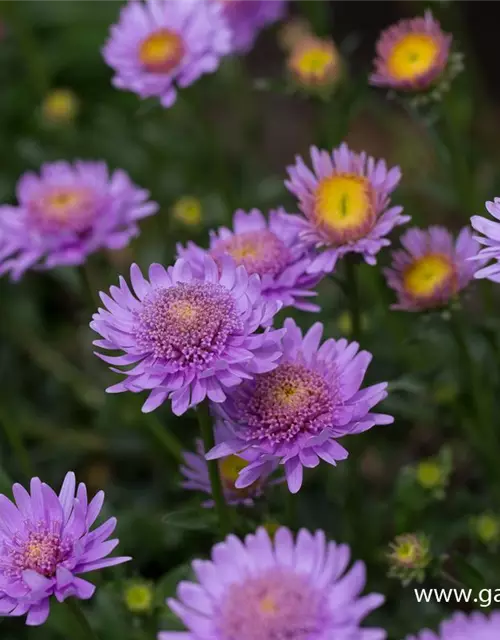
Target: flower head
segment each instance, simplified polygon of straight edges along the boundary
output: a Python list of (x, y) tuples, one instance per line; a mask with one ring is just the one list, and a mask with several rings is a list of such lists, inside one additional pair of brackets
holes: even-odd
[(73, 165), (66, 162), (49, 163), (42, 167), (40, 177), (28, 171), (19, 181), (17, 187), (18, 206), (0, 206), (0, 274), (10, 272), (13, 279), (19, 279), (28, 268), (37, 266), (46, 269), (62, 265), (77, 265), (83, 263), (89, 254), (101, 249), (121, 249), (139, 233), (137, 221), (157, 211), (157, 204), (147, 200), (149, 193), (135, 186), (124, 172), (119, 170), (110, 174), (105, 164), (101, 162), (76, 161)]
[(183, 88), (195, 82), (201, 75), (215, 71), (222, 57), (230, 51), (230, 33), (222, 14), (220, 3), (209, 0), (132, 0), (122, 9), (118, 23), (112, 27), (110, 37), (103, 50), (104, 59), (116, 72), (113, 83), (119, 89), (131, 90), (143, 98), (158, 96), (163, 107), (171, 107), (176, 99), (178, 87)]
[(312, 36), (307, 36), (297, 41), (291, 50), (287, 64), (292, 80), (299, 88), (323, 92), (330, 90), (336, 85), (342, 71), (342, 64), (339, 52), (331, 40)]
[(398, 167), (388, 170), (383, 160), (376, 161), (364, 153), (357, 154), (349, 150), (344, 143), (331, 153), (311, 147), (312, 172), (298, 156), (295, 165), (288, 168), (289, 179), (284, 185), (299, 199), (299, 206), (306, 219), (298, 219), (301, 229), (301, 237), (303, 241), (322, 250), (308, 267), (308, 273), (332, 272), (338, 259), (349, 252), (361, 253), (368, 264), (376, 264), (375, 256), (382, 247), (391, 244), (385, 236), (396, 226), (406, 222), (411, 218), (401, 215), (402, 206), (390, 207), (390, 195), (400, 181), (401, 173)]
[(46, 484), (35, 478), (31, 480), (31, 495), (19, 483), (13, 486), (15, 505), (4, 495), (0, 495), (0, 614), (8, 616), (19, 616), (27, 614), (27, 625), (39, 625), (45, 622), (49, 614), (49, 598), (54, 595), (60, 603), (70, 596), (85, 599), (91, 598), (95, 590), (95, 586), (77, 575), (129, 561), (128, 557), (107, 558), (120, 541), (108, 539), (116, 527), (116, 518), (111, 518), (96, 529), (90, 531), (103, 506), (104, 492), (100, 492), (88, 503), (86, 486), (82, 482), (76, 490), (75, 474), (67, 473), (59, 496)]
[(107, 389), (114, 392), (150, 390), (150, 396), (142, 408), (146, 412), (154, 410), (168, 398), (172, 399), (172, 410), (178, 416), (207, 398), (218, 404), (226, 399), (226, 390), (239, 384), (242, 380), (273, 369), (281, 353), (280, 339), (284, 331), (269, 329), (257, 334), (259, 327), (267, 325), (280, 307), (278, 303), (264, 301), (260, 293), (260, 281), (257, 275), (249, 276), (243, 266), (237, 267), (227, 255), (217, 265), (211, 257), (205, 256), (203, 274), (194, 277), (189, 263), (182, 259), (167, 269), (157, 263), (150, 266), (148, 282), (137, 265), (131, 267), (132, 292), (123, 277), (118, 287), (111, 287), (110, 294), (100, 293), (105, 309), (99, 309), (89, 326), (104, 338), (93, 343), (101, 349), (124, 351), (122, 356), (97, 355), (110, 364), (124, 366), (125, 380)]
[(470, 638), (476, 640), (495, 640), (500, 634), (500, 611), (494, 611), (488, 616), (477, 612), (467, 615), (461, 612), (457, 612), (449, 619), (441, 624), (438, 634), (426, 629), (423, 630), (415, 636), (408, 636), (405, 640), (465, 640)]
[(434, 19), (431, 12), (427, 11), (424, 17), (402, 20), (383, 31), (377, 43), (377, 54), (374, 64), (374, 71), (370, 78), (370, 84), (378, 86), (388, 87), (401, 91), (419, 91), (428, 89), (442, 77), (446, 69), (449, 59), (452, 36), (443, 32), (438, 21)]
[(128, 610), (135, 614), (144, 614), (148, 613), (152, 610), (154, 601), (154, 590), (153, 585), (148, 582), (135, 580), (126, 585), (123, 596), (125, 604)]
[(402, 583), (406, 585), (414, 581), (422, 582), (425, 576), (425, 570), (431, 561), (430, 546), (429, 539), (423, 534), (411, 534), (400, 535), (395, 538), (394, 542), (390, 544), (390, 551), (387, 556), (390, 565), (389, 576), (401, 579)]
[(178, 255), (189, 262), (195, 273), (200, 274), (203, 270), (203, 262), (205, 255), (209, 254), (218, 263), (223, 255), (229, 255), (238, 265), (243, 265), (249, 274), (259, 274), (261, 281), (261, 293), (265, 299), (279, 301), (285, 306), (291, 306), (308, 311), (319, 311), (319, 306), (307, 302), (306, 298), (317, 295), (311, 289), (318, 283), (319, 277), (308, 275), (306, 271), (311, 262), (311, 253), (298, 239), (299, 232), (294, 216), (286, 213), (282, 210), (271, 211), (268, 222), (259, 210), (254, 209), (247, 213), (242, 210), (235, 211), (232, 230), (223, 227), (211, 233), (210, 246), (208, 252), (191, 242), (187, 244), (187, 249), (178, 244)]
[[(488, 262), (493, 259), (493, 263), (478, 270), (474, 273), (474, 278), (486, 278), (496, 283), (500, 283), (500, 222), (491, 221), (482, 216), (474, 215), (471, 219), (471, 224), (474, 229), (482, 235), (473, 236), (475, 240), (485, 247), (470, 259), (477, 260), (475, 261)], [(486, 209), (496, 220), (500, 220), (500, 198), (495, 198), (494, 201), (490, 201), (486, 202)]]
[(174, 219), (187, 226), (192, 226), (194, 227), (199, 226), (202, 220), (203, 214), (201, 202), (197, 198), (190, 196), (184, 196), (175, 203), (173, 207), (172, 212)]
[(79, 105), (78, 100), (74, 92), (68, 89), (56, 89), (48, 93), (42, 105), (42, 115), (45, 122), (52, 124), (56, 124), (67, 123), (73, 121), (77, 114)]
[(472, 280), (477, 267), (470, 259), (477, 255), (478, 245), (473, 239), (469, 228), (463, 228), (455, 242), (447, 228), (432, 226), (425, 230), (414, 228), (408, 230), (401, 238), (402, 249), (394, 252), (392, 266), (384, 271), (388, 284), (398, 294), (398, 302), (392, 308), (409, 311), (419, 311), (444, 306)]
[[(235, 454), (231, 454), (218, 460), (219, 473), (226, 503), (233, 505), (253, 506), (255, 499), (261, 497), (269, 483), (269, 475), (278, 467), (277, 463), (264, 475), (260, 477), (253, 483), (247, 487), (238, 489), (235, 484), (240, 472), (248, 466), (252, 460), (252, 454), (243, 457)], [(184, 479), (182, 483), (183, 488), (202, 492), (212, 496), (208, 466), (205, 456), (205, 451), (202, 440), (196, 440), (196, 452), (184, 452), (183, 456), (185, 463), (180, 469)], [(219, 424), (216, 433), (216, 442), (223, 442), (225, 429)], [(214, 503), (212, 499), (203, 506), (212, 507)]]
[(158, 640), (216, 638), (220, 640), (275, 640), (279, 639), (300, 640), (321, 640), (327, 638), (358, 638), (362, 640), (382, 640), (387, 636), (382, 629), (361, 628), (360, 624), (367, 614), (381, 605), (384, 599), (380, 594), (359, 595), (365, 585), (365, 565), (358, 561), (346, 572), (350, 556), (350, 547), (326, 541), (324, 532), (318, 531), (313, 534), (301, 529), (295, 542), (290, 530), (282, 526), (271, 539), (263, 528), (241, 540), (232, 534), (213, 548), (211, 561), (195, 560), (192, 566), (198, 582), (181, 582), (178, 587), (177, 598), (168, 600), (169, 606), (188, 628), (189, 632), (165, 632), (159, 634)]
[(500, 518), (498, 515), (487, 512), (472, 518), (470, 523), (473, 533), (480, 541), (489, 546), (496, 547), (500, 541)]
[(221, 5), (225, 19), (227, 20), (231, 34), (231, 50), (236, 52), (245, 53), (251, 49), (257, 37), (261, 30), (282, 18), (285, 12), (286, 0), (212, 0)]
[(255, 460), (240, 472), (236, 487), (241, 488), (251, 484), (279, 460), (284, 466), (289, 489), (295, 494), (301, 487), (304, 467), (316, 467), (321, 459), (334, 465), (348, 456), (348, 451), (337, 442), (337, 438), (363, 432), (378, 424), (391, 424), (393, 417), (370, 412), (371, 408), (386, 397), (387, 383), (382, 383), (359, 390), (372, 355), (365, 351), (358, 352), (358, 344), (340, 340), (328, 339), (319, 347), (323, 329), (322, 323), (317, 323), (304, 335), (292, 319), (286, 319), (285, 324), (286, 332), (283, 342), (283, 354), (274, 370), (245, 383), (235, 390), (219, 410), (234, 433), (209, 453), (207, 458), (217, 458), (233, 453), (247, 452), (256, 455)]

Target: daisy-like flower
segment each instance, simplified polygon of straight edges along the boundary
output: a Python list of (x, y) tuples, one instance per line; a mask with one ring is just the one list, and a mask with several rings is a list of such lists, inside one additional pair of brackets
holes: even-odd
[(231, 48), (233, 52), (245, 53), (251, 49), (257, 37), (261, 30), (282, 18), (285, 12), (286, 0), (211, 0), (222, 5), (223, 13), (231, 32)]
[(332, 40), (309, 35), (302, 38), (296, 42), (291, 50), (287, 64), (293, 83), (298, 87), (305, 90), (323, 92), (333, 89), (340, 78), (342, 71), (342, 63), (339, 53)]
[(49, 614), (49, 600), (53, 595), (60, 603), (69, 597), (88, 599), (94, 594), (95, 585), (77, 576), (88, 572), (123, 563), (131, 559), (127, 557), (106, 558), (117, 547), (118, 539), (108, 540), (116, 526), (116, 518), (111, 518), (94, 530), (90, 530), (103, 507), (104, 493), (100, 492), (88, 503), (86, 486), (81, 482), (76, 490), (75, 475), (71, 472), (66, 475), (59, 495), (37, 478), (31, 480), (30, 494), (19, 483), (12, 486), (16, 506), (5, 495), (0, 495), (0, 616), (21, 616), (27, 614), (27, 624), (35, 626), (45, 622)]
[(371, 408), (387, 396), (387, 383), (382, 383), (359, 390), (372, 355), (365, 351), (358, 351), (358, 343), (329, 339), (320, 347), (323, 328), (322, 323), (315, 323), (303, 338), (301, 331), (292, 319), (286, 319), (285, 324), (286, 333), (283, 339), (283, 354), (274, 370), (242, 385), (233, 392), (219, 409), (232, 433), (226, 440), (212, 449), (206, 456), (212, 460), (232, 454), (251, 453), (256, 459), (241, 471), (235, 484), (236, 488), (244, 488), (269, 471), (277, 459), (284, 467), (289, 489), (293, 494), (300, 490), (303, 477), (303, 467), (315, 468), (321, 459), (333, 465), (347, 457), (349, 452), (336, 441), (343, 436), (361, 433), (378, 424), (390, 424), (394, 419), (390, 416), (371, 412)]
[(104, 338), (93, 343), (101, 349), (124, 351), (120, 356), (97, 355), (112, 366), (124, 366), (125, 380), (109, 388), (108, 393), (151, 390), (143, 408), (144, 413), (152, 411), (170, 397), (173, 411), (178, 416), (207, 398), (218, 404), (226, 399), (226, 390), (255, 375), (275, 368), (281, 351), (280, 340), (284, 330), (269, 329), (256, 334), (260, 326), (268, 325), (280, 307), (278, 303), (262, 300), (259, 276), (249, 276), (243, 266), (237, 267), (227, 255), (217, 263), (206, 255), (202, 276), (195, 276), (186, 260), (181, 259), (167, 269), (157, 263), (150, 266), (148, 282), (137, 265), (132, 265), (130, 273), (133, 293), (122, 276), (118, 287), (112, 286), (109, 294), (100, 294), (106, 309), (99, 309), (89, 326)]
[(135, 186), (124, 171), (118, 170), (110, 174), (104, 162), (77, 161), (72, 165), (66, 162), (57, 162), (44, 165), (39, 176), (29, 171), (19, 181), (17, 187), (18, 206), (0, 206), (0, 274), (9, 272), (14, 280), (19, 279), (25, 271), (32, 267), (47, 269), (63, 265), (78, 265), (84, 262), (89, 253), (102, 249), (120, 249), (127, 245), (130, 239), (138, 235), (138, 220), (157, 212), (158, 204), (148, 201), (149, 192)]
[(500, 635), (500, 611), (495, 611), (488, 616), (477, 612), (467, 615), (461, 612), (457, 612), (448, 620), (442, 623), (438, 633), (425, 629), (415, 636), (408, 636), (405, 640), (465, 640), (469, 638), (476, 640), (496, 640)]
[(249, 274), (258, 274), (261, 279), (261, 293), (265, 299), (279, 301), (285, 306), (293, 306), (304, 311), (318, 311), (320, 307), (304, 300), (317, 294), (310, 289), (318, 283), (320, 276), (305, 273), (311, 262), (311, 252), (300, 240), (296, 217), (279, 210), (270, 212), (268, 222), (260, 210), (254, 209), (247, 213), (242, 210), (236, 211), (233, 218), (233, 230), (223, 227), (211, 232), (210, 249), (206, 251), (190, 241), (185, 249), (181, 244), (177, 246), (178, 255), (188, 261), (196, 274), (203, 273), (203, 262), (205, 255), (210, 254), (217, 263), (223, 255), (229, 255), (238, 265), (243, 265)]
[(308, 273), (330, 272), (334, 270), (337, 260), (349, 252), (361, 253), (368, 264), (376, 264), (376, 255), (381, 248), (390, 244), (386, 236), (394, 227), (407, 222), (410, 218), (401, 214), (402, 206), (390, 207), (390, 195), (399, 182), (402, 174), (398, 166), (388, 170), (384, 160), (377, 161), (363, 152), (358, 154), (349, 150), (345, 143), (331, 153), (311, 147), (312, 172), (300, 156), (296, 157), (296, 165), (288, 167), (289, 180), (284, 182), (289, 191), (296, 196), (305, 219), (299, 219), (302, 240), (322, 250), (308, 267)]
[(427, 11), (423, 17), (402, 20), (383, 31), (376, 45), (377, 54), (374, 63), (374, 70), (370, 78), (370, 83), (377, 86), (388, 87), (399, 91), (412, 92), (426, 90), (437, 83), (444, 75), (449, 61), (452, 36), (443, 32), (438, 21), (434, 19), (431, 12)]
[(229, 52), (231, 35), (219, 3), (211, 0), (131, 0), (121, 11), (119, 22), (111, 28), (111, 35), (103, 50), (105, 62), (116, 71), (113, 83), (117, 88), (135, 92), (142, 98), (157, 96), (164, 107), (172, 107), (177, 97), (177, 87), (184, 88), (193, 83), (202, 75), (216, 71), (222, 57)]
[[(228, 504), (235, 505), (253, 506), (255, 499), (262, 496), (269, 482), (269, 475), (277, 468), (277, 463), (268, 472), (246, 488), (239, 489), (234, 486), (239, 474), (252, 460), (251, 454), (245, 457), (230, 455), (218, 461), (219, 472), (225, 499)], [(202, 442), (199, 438), (196, 442), (196, 452), (184, 452), (183, 456), (185, 463), (180, 469), (184, 479), (182, 483), (183, 488), (202, 492), (212, 496), (211, 484), (209, 476), (208, 464), (205, 458), (205, 450)], [(220, 423), (215, 430), (216, 442), (222, 442), (226, 430)], [(203, 505), (211, 508), (214, 504), (213, 500), (209, 500)], [(274, 484), (280, 480), (275, 480)]]
[[(473, 259), (485, 262), (494, 261), (493, 263), (476, 271), (474, 275), (475, 278), (486, 278), (496, 283), (500, 283), (500, 222), (496, 222), (481, 216), (476, 215), (471, 217), (471, 224), (474, 229), (482, 235), (473, 236), (475, 240), (484, 246)], [(495, 198), (494, 201), (490, 201), (486, 202), (486, 209), (496, 220), (500, 221), (500, 198)]]
[(414, 228), (408, 230), (401, 238), (403, 249), (394, 252), (392, 267), (384, 270), (388, 285), (397, 292), (398, 302), (392, 308), (408, 311), (419, 311), (444, 306), (471, 281), (477, 268), (476, 262), (470, 260), (477, 255), (478, 247), (469, 228), (463, 228), (455, 242), (451, 233), (444, 227), (432, 226), (425, 230)]
[(214, 547), (210, 561), (194, 560), (192, 567), (198, 582), (181, 582), (178, 586), (177, 599), (168, 599), (168, 605), (187, 627), (187, 632), (160, 632), (157, 640), (201, 640), (207, 638), (222, 640), (324, 640), (331, 638), (365, 640), (383, 640), (387, 634), (381, 629), (360, 627), (362, 620), (384, 602), (384, 596), (375, 593), (360, 596), (366, 581), (364, 562), (357, 561), (349, 570), (350, 550), (347, 545), (326, 541), (324, 531), (317, 531), (313, 534), (303, 529), (299, 531), (296, 541), (289, 529), (282, 527), (277, 530), (272, 539), (263, 528), (241, 540), (232, 534)]

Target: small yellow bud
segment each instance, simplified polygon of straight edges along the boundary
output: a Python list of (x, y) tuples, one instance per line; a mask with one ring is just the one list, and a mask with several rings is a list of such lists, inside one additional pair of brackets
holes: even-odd
[(76, 96), (71, 90), (65, 89), (55, 89), (48, 93), (42, 105), (42, 116), (45, 121), (51, 124), (65, 124), (73, 121), (77, 114), (78, 110), (78, 100)]
[(411, 534), (398, 535), (393, 542), (389, 545), (389, 552), (387, 555), (390, 567), (388, 575), (400, 579), (405, 586), (414, 580), (420, 582), (424, 579), (426, 566), (428, 566), (432, 558), (430, 551), (430, 543), (428, 538), (423, 534)]
[(443, 470), (437, 461), (427, 460), (418, 464), (416, 470), (416, 477), (418, 482), (423, 488), (432, 489), (442, 485), (443, 477)]
[(496, 515), (485, 513), (475, 518), (473, 522), (475, 533), (482, 542), (489, 545), (497, 543), (500, 539), (500, 520)]
[(148, 613), (152, 609), (154, 594), (152, 586), (146, 582), (132, 582), (125, 588), (124, 596), (125, 604), (130, 611), (136, 614), (141, 614)]
[(198, 226), (202, 220), (202, 208), (201, 203), (197, 198), (190, 196), (184, 196), (175, 203), (172, 209), (173, 217), (178, 221), (187, 226)]

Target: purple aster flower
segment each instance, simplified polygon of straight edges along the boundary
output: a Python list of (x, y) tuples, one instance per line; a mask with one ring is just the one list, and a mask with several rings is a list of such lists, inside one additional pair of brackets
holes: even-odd
[(28, 171), (19, 181), (17, 187), (18, 206), (0, 206), (0, 274), (9, 272), (14, 280), (19, 279), (28, 268), (36, 266), (47, 269), (62, 265), (78, 265), (84, 262), (88, 255), (100, 249), (120, 249), (127, 245), (130, 239), (138, 235), (137, 221), (156, 212), (158, 208), (156, 203), (148, 202), (149, 192), (135, 186), (124, 171), (118, 170), (110, 174), (104, 162), (77, 161), (72, 165), (66, 162), (47, 163), (42, 167), (40, 177)]
[(401, 91), (416, 91), (428, 89), (433, 85), (443, 76), (449, 60), (452, 36), (443, 32), (438, 21), (433, 16), (431, 11), (426, 11), (424, 17), (402, 20), (383, 31), (376, 46), (377, 54), (374, 64), (374, 71), (370, 77), (370, 84), (377, 86), (389, 87)]
[(472, 236), (471, 230), (467, 227), (462, 228), (455, 243), (451, 233), (444, 227), (432, 226), (425, 230), (411, 227), (401, 238), (402, 250), (393, 252), (392, 268), (384, 270), (388, 285), (398, 294), (398, 302), (391, 308), (409, 311), (419, 311), (444, 306), (471, 281), (477, 268), (476, 264), (470, 260), (477, 255), (478, 247)]
[(488, 616), (477, 612), (467, 615), (461, 612), (457, 612), (448, 620), (442, 623), (437, 634), (429, 630), (425, 629), (415, 636), (408, 636), (405, 640), (466, 640), (470, 639), (479, 640), (497, 640), (500, 636), (500, 611), (495, 611)]
[(312, 258), (311, 252), (299, 239), (299, 230), (295, 217), (281, 210), (270, 211), (268, 222), (259, 210), (254, 209), (247, 213), (242, 210), (236, 211), (233, 218), (233, 231), (224, 227), (211, 232), (210, 247), (208, 252), (190, 241), (185, 249), (180, 243), (177, 247), (179, 257), (187, 259), (196, 274), (202, 273), (204, 256), (209, 253), (217, 262), (222, 255), (230, 255), (236, 263), (244, 266), (249, 274), (257, 274), (261, 277), (262, 294), (266, 299), (279, 301), (285, 306), (293, 306), (304, 311), (318, 311), (319, 307), (302, 299), (317, 295), (309, 289), (317, 284), (321, 276), (306, 274)]
[(128, 557), (106, 558), (118, 544), (118, 539), (108, 540), (116, 526), (116, 518), (111, 518), (94, 530), (90, 531), (103, 506), (104, 494), (101, 490), (88, 504), (86, 486), (81, 482), (76, 491), (75, 475), (71, 472), (66, 475), (59, 496), (46, 484), (34, 477), (31, 481), (31, 495), (19, 484), (13, 484), (13, 490), (16, 506), (4, 495), (0, 495), (0, 616), (21, 616), (27, 614), (27, 624), (35, 626), (45, 622), (49, 614), (49, 599), (53, 594), (60, 603), (70, 596), (88, 600), (94, 594), (95, 586), (77, 575), (129, 561)]
[(176, 99), (178, 87), (184, 88), (193, 83), (202, 75), (216, 70), (222, 57), (229, 52), (231, 35), (219, 3), (208, 0), (147, 0), (143, 2), (132, 0), (121, 11), (119, 22), (111, 28), (111, 35), (103, 50), (104, 60), (117, 72), (112, 82), (117, 88), (133, 91), (143, 98), (158, 96), (163, 107), (171, 107)]
[(286, 0), (213, 0), (222, 4), (224, 16), (229, 24), (231, 32), (231, 47), (233, 51), (243, 53), (249, 51), (253, 45), (260, 31), (269, 25), (279, 20), (284, 16), (286, 4)]
[[(254, 499), (262, 496), (269, 482), (269, 475), (278, 466), (276, 462), (274, 469), (270, 469), (268, 473), (257, 479), (254, 483), (243, 489), (236, 488), (235, 483), (239, 474), (252, 460), (251, 452), (244, 457), (235, 455), (227, 456), (218, 460), (219, 472), (226, 502), (232, 505), (254, 506)], [(190, 490), (200, 491), (212, 496), (211, 486), (203, 442), (199, 438), (196, 442), (196, 453), (185, 451), (183, 455), (185, 463), (180, 469), (184, 479), (181, 487)], [(216, 442), (222, 442), (226, 430), (219, 424), (216, 433)], [(213, 500), (209, 500), (202, 506), (213, 507)], [(280, 480), (275, 480), (270, 484), (274, 484)]]
[(205, 256), (203, 275), (195, 277), (188, 262), (182, 259), (167, 269), (157, 263), (150, 266), (148, 283), (135, 263), (130, 269), (133, 293), (122, 277), (119, 286), (110, 287), (110, 295), (100, 294), (106, 309), (99, 308), (90, 327), (104, 338), (93, 343), (102, 349), (124, 351), (124, 356), (97, 355), (110, 364), (124, 366), (125, 380), (109, 388), (110, 392), (151, 390), (143, 408), (145, 412), (153, 411), (169, 397), (172, 401), (172, 411), (179, 416), (208, 397), (217, 404), (226, 400), (226, 390), (255, 375), (275, 368), (281, 352), (280, 340), (284, 330), (269, 329), (256, 334), (259, 327), (268, 324), (280, 307), (280, 303), (264, 301), (260, 293), (260, 281), (257, 275), (249, 276), (243, 266), (236, 267), (231, 258), (225, 256), (216, 264), (212, 258)]
[(160, 632), (157, 640), (201, 640), (207, 638), (222, 640), (325, 640), (334, 638), (340, 640), (383, 640), (387, 634), (381, 629), (359, 627), (362, 620), (384, 602), (384, 596), (375, 593), (360, 596), (366, 581), (364, 562), (358, 561), (349, 569), (350, 551), (349, 546), (326, 541), (324, 531), (309, 532), (301, 528), (295, 542), (290, 529), (282, 527), (277, 530), (272, 541), (263, 527), (242, 540), (233, 535), (213, 547), (211, 561), (195, 560), (192, 565), (197, 583), (183, 581), (178, 586), (177, 599), (168, 599), (167, 604), (188, 628), (188, 632)]
[[(476, 215), (471, 218), (471, 226), (482, 235), (473, 236), (475, 240), (485, 246), (471, 259), (486, 262), (494, 259), (494, 263), (487, 266), (476, 271), (474, 278), (486, 278), (496, 283), (500, 283), (500, 223), (489, 220), (481, 216)], [(486, 202), (486, 209), (496, 220), (500, 220), (500, 198), (495, 198), (493, 202), (491, 201)]]
[(376, 161), (364, 152), (357, 154), (349, 150), (344, 143), (331, 153), (311, 147), (312, 171), (307, 167), (301, 157), (297, 156), (295, 165), (288, 167), (289, 180), (284, 185), (298, 198), (300, 209), (306, 218), (299, 218), (302, 240), (322, 250), (308, 267), (308, 273), (332, 272), (339, 258), (350, 252), (361, 253), (368, 264), (376, 264), (375, 256), (381, 248), (391, 243), (385, 236), (396, 226), (406, 222), (411, 218), (401, 215), (402, 206), (390, 207), (389, 197), (402, 176), (398, 166), (388, 170), (384, 160)]
[(382, 383), (359, 390), (372, 356), (367, 351), (359, 351), (358, 343), (329, 339), (319, 348), (323, 330), (322, 323), (315, 323), (303, 338), (302, 332), (291, 318), (285, 321), (286, 334), (283, 339), (283, 354), (274, 370), (243, 384), (233, 392), (219, 410), (233, 434), (222, 443), (215, 446), (206, 457), (212, 459), (250, 451), (256, 459), (241, 471), (235, 486), (241, 489), (251, 484), (274, 465), (277, 459), (283, 464), (290, 492), (295, 493), (301, 488), (304, 467), (315, 468), (321, 459), (333, 465), (347, 457), (349, 452), (336, 441), (342, 436), (360, 433), (378, 424), (389, 424), (393, 422), (392, 416), (370, 412), (371, 408), (387, 396), (387, 383)]

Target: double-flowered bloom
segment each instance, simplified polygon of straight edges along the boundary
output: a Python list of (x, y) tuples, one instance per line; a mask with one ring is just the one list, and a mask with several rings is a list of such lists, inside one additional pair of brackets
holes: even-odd
[(472, 216), (471, 221), (472, 227), (480, 234), (473, 237), (482, 247), (477, 255), (474, 259), (484, 262), (488, 262), (493, 259), (493, 263), (478, 270), (474, 275), (475, 278), (486, 278), (494, 282), (500, 282), (500, 198), (495, 198), (494, 201), (490, 201), (486, 202), (486, 209), (497, 222), (478, 215)]
[(154, 410), (168, 398), (172, 400), (172, 410), (177, 416), (208, 398), (217, 404), (226, 400), (226, 390), (257, 374), (272, 371), (281, 353), (280, 341), (284, 331), (268, 328), (256, 334), (260, 327), (269, 325), (281, 304), (262, 299), (260, 279), (256, 274), (249, 276), (243, 265), (236, 267), (231, 257), (223, 256), (216, 262), (209, 256), (205, 256), (202, 275), (194, 275), (188, 261), (181, 259), (167, 269), (156, 263), (149, 268), (149, 282), (136, 264), (131, 267), (132, 292), (124, 278), (120, 278), (119, 286), (111, 286), (109, 295), (100, 293), (105, 307), (94, 314), (91, 328), (103, 337), (93, 344), (102, 349), (123, 351), (125, 355), (113, 356), (97, 354), (107, 363), (124, 367), (125, 380), (107, 390), (113, 392), (150, 390), (150, 394), (143, 408), (145, 412)]
[(400, 238), (403, 249), (393, 252), (393, 262), (391, 268), (384, 270), (388, 285), (397, 292), (398, 302), (392, 308), (409, 311), (419, 311), (444, 306), (472, 280), (477, 269), (478, 245), (472, 236), (471, 230), (466, 227), (462, 229), (455, 241), (451, 233), (444, 227), (432, 226), (425, 230), (414, 228), (410, 229)]
[(315, 246), (319, 252), (308, 268), (308, 273), (332, 272), (339, 258), (350, 252), (361, 253), (368, 264), (375, 265), (377, 253), (391, 242), (385, 237), (396, 226), (407, 222), (410, 218), (402, 214), (402, 206), (390, 206), (390, 196), (402, 177), (399, 167), (388, 169), (384, 160), (376, 160), (365, 153), (356, 154), (343, 144), (331, 153), (311, 147), (312, 170), (306, 166), (302, 158), (297, 157), (295, 165), (288, 168), (289, 180), (284, 183), (290, 192), (296, 196), (304, 218), (298, 218), (301, 239), (311, 246)]
[(371, 356), (367, 351), (360, 351), (357, 342), (349, 343), (345, 340), (328, 339), (320, 346), (323, 329), (322, 323), (316, 323), (304, 336), (293, 320), (287, 319), (285, 323), (286, 334), (283, 339), (283, 353), (276, 368), (234, 389), (227, 401), (217, 408), (233, 434), (207, 454), (209, 460), (239, 453), (259, 454), (241, 471), (235, 486), (243, 489), (271, 471), (277, 460), (283, 464), (290, 492), (296, 493), (301, 488), (304, 467), (313, 468), (322, 460), (334, 465), (348, 456), (347, 450), (336, 441), (343, 436), (361, 433), (378, 424), (390, 424), (394, 419), (390, 416), (371, 412), (371, 408), (387, 396), (387, 383), (381, 383), (360, 390)]
[(311, 251), (300, 240), (296, 217), (281, 210), (270, 211), (268, 221), (259, 210), (254, 209), (249, 212), (239, 210), (234, 213), (232, 230), (223, 227), (211, 232), (210, 247), (206, 251), (190, 241), (185, 249), (181, 244), (177, 248), (179, 257), (186, 259), (196, 275), (203, 274), (204, 257), (209, 254), (217, 263), (223, 255), (230, 255), (237, 265), (244, 265), (249, 275), (256, 274), (260, 276), (262, 296), (269, 300), (279, 301), (285, 306), (292, 306), (307, 311), (316, 311), (320, 308), (304, 299), (317, 294), (310, 289), (318, 283), (320, 276), (308, 274), (307, 270), (312, 260)]
[(116, 71), (112, 82), (117, 88), (136, 92), (141, 98), (158, 97), (164, 107), (171, 107), (176, 99), (178, 88), (183, 88), (193, 83), (202, 75), (216, 70), (222, 57), (231, 51), (231, 32), (223, 15), (223, 2), (208, 0), (131, 0), (121, 11), (118, 23), (112, 27), (110, 37), (103, 50), (104, 60)]
[(51, 268), (63, 265), (78, 265), (83, 263), (89, 254), (101, 249), (120, 249), (127, 245), (130, 239), (138, 235), (138, 220), (157, 212), (157, 204), (148, 200), (149, 192), (135, 186), (124, 171), (118, 170), (110, 173), (104, 162), (77, 161), (72, 164), (60, 161), (43, 165), (39, 176), (30, 171), (20, 178), (17, 187), (18, 206), (0, 205), (0, 273), (9, 272), (14, 280), (19, 279), (27, 269), (32, 267)]
[(74, 474), (68, 473), (58, 496), (47, 484), (34, 477), (31, 482), (31, 494), (18, 484), (13, 485), (15, 505), (4, 495), (0, 495), (0, 615), (13, 616), (27, 615), (27, 625), (42, 625), (49, 615), (50, 597), (55, 596), (60, 603), (69, 597), (84, 599), (91, 598), (95, 590), (95, 585), (77, 576), (81, 574), (129, 561), (128, 557), (106, 558), (118, 544), (118, 539), (107, 540), (116, 527), (116, 519), (112, 517), (91, 532), (92, 527), (99, 515), (104, 501), (104, 492), (99, 492), (89, 503), (85, 485), (81, 483), (77, 489)]
[(178, 586), (177, 599), (168, 600), (169, 606), (188, 628), (187, 632), (161, 632), (157, 640), (199, 640), (213, 638), (220, 640), (325, 640), (329, 639), (383, 640), (387, 634), (381, 629), (360, 627), (362, 620), (383, 603), (383, 596), (375, 593), (360, 596), (366, 581), (364, 564), (358, 560), (349, 570), (350, 552), (349, 546), (326, 541), (324, 531), (317, 531), (313, 534), (303, 529), (299, 531), (296, 541), (288, 528), (279, 528), (272, 541), (264, 528), (246, 537), (244, 542), (232, 534), (213, 548), (211, 561), (195, 560), (192, 565), (197, 582), (181, 582)]
[(456, 613), (448, 620), (442, 623), (438, 633), (425, 629), (415, 636), (410, 636), (405, 639), (407, 640), (496, 640), (500, 635), (500, 612), (496, 611), (488, 616), (477, 612), (467, 615), (461, 612)]

